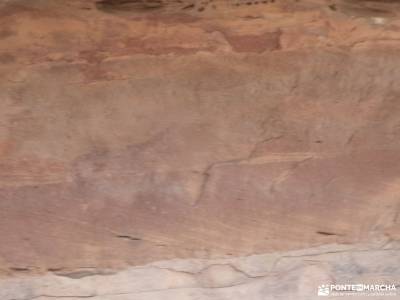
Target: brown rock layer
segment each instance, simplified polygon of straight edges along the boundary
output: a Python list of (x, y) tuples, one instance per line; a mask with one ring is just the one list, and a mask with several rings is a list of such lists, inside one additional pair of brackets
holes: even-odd
[(400, 21), (396, 2), (279, 1), (264, 3), (215, 2), (200, 10), (180, 4), (149, 10), (126, 4), (125, 9), (105, 9), (92, 1), (1, 1), (0, 8), (0, 268), (2, 274), (88, 267), (113, 268), (172, 258), (207, 258), (244, 255), (303, 248), (330, 243), (353, 243), (376, 239), (396, 240), (400, 235), (399, 202), (400, 196), (400, 85)]

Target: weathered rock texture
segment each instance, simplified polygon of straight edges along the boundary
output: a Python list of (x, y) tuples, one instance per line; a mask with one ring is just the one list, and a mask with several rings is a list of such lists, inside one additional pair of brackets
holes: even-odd
[[(116, 269), (176, 258), (213, 259), (303, 249), (326, 244), (350, 244), (371, 241), (392, 241), (400, 238), (400, 7), (396, 1), (327, 1), (320, 0), (236, 2), (232, 1), (135, 3), (128, 1), (42, 1), (4, 0), (0, 2), (0, 275), (6, 276), (87, 269)], [(400, 263), (396, 261), (385, 260), (387, 269)], [(374, 251), (365, 253), (374, 264)]]
[[(85, 268), (71, 272), (57, 272), (45, 276), (29, 278), (11, 278), (0, 281), (0, 298), (17, 300), (34, 299), (45, 300), (53, 298), (60, 299), (127, 300), (191, 300), (196, 299), (219, 300), (239, 300), (246, 299), (253, 300), (298, 299), (302, 300), (321, 299), (317, 294), (317, 286), (338, 280), (356, 283), (365, 282), (396, 282), (400, 276), (400, 268), (392, 265), (394, 261), (400, 261), (399, 243), (383, 244), (345, 246), (331, 245), (313, 249), (283, 253), (268, 254), (230, 259), (206, 260), (176, 260), (156, 262), (142, 267), (137, 267), (118, 272)], [(354, 299), (398, 299), (395, 292), (387, 292), (382, 296), (349, 296)], [(342, 296), (333, 296), (328, 299), (347, 299)]]

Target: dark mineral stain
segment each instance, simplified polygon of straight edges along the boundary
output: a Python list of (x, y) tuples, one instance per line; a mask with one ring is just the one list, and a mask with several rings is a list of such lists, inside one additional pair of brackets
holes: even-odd
[(330, 236), (334, 236), (339, 234), (337, 234), (332, 232), (320, 231), (315, 232), (320, 235)]
[(335, 4), (332, 4), (328, 6), (331, 10), (336, 11), (337, 9)]
[(135, 241), (141, 241), (142, 239), (140, 238), (127, 235), (117, 235), (116, 237), (118, 238), (130, 240)]
[(158, 9), (162, 8), (164, 6), (164, 2), (161, 0), (102, 0), (96, 2), (96, 7), (101, 10), (108, 12), (119, 11), (144, 11)]
[(196, 6), (194, 4), (191, 4), (187, 5), (182, 8), (183, 10), (190, 9), (194, 8)]
[(26, 267), (11, 267), (10, 270), (17, 272), (26, 272), (30, 271), (30, 269)]

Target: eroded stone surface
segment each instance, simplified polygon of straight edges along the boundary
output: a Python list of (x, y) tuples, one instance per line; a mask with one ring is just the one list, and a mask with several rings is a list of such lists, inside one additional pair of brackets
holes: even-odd
[[(63, 299), (126, 300), (151, 300), (168, 299), (179, 300), (190, 299), (231, 300), (247, 299), (254, 300), (285, 299), (322, 299), (317, 294), (317, 286), (325, 284), (366, 283), (393, 284), (400, 276), (400, 269), (392, 264), (400, 261), (399, 245), (394, 243), (346, 246), (332, 245), (298, 251), (214, 260), (176, 260), (156, 262), (142, 267), (137, 267), (118, 272), (113, 272), (88, 268), (72, 272), (64, 272), (60, 271), (44, 276), (8, 279), (0, 281), (0, 295), (3, 300), (15, 300), (36, 299), (45, 300), (50, 298)], [(397, 291), (385, 291), (386, 296), (347, 296), (359, 299), (380, 299), (384, 298), (399, 299)], [(329, 299), (345, 299), (348, 297), (330, 295)]]
[[(247, 255), (304, 248), (331, 243), (355, 243), (373, 240), (395, 240), (399, 238), (400, 150), (399, 78), (400, 74), (398, 7), (396, 3), (301, 1), (282, 1), (236, 6), (234, 2), (218, 2), (217, 8), (178, 10), (174, 8), (143, 12), (135, 9), (105, 11), (92, 1), (2, 1), (0, 11), (0, 267), (2, 276), (60, 270), (115, 269), (173, 258), (210, 258)], [(243, 278), (235, 273), (227, 281)], [(202, 284), (212, 286), (208, 276)], [(376, 12), (375, 5), (383, 5), (381, 11)]]

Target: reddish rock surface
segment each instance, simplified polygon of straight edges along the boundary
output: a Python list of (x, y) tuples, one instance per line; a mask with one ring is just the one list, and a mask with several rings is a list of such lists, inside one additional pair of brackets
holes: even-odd
[(173, 258), (209, 258), (246, 255), (306, 248), (331, 243), (357, 243), (375, 240), (395, 240), (400, 238), (400, 84), (400, 21), (396, 2), (333, 1), (280, 1), (237, 5), (233, 2), (215, 2), (200, 10), (198, 5), (184, 9), (180, 3), (150, 10), (127, 4), (123, 9), (98, 6), (92, 1), (2, 1), (0, 5), (0, 271), (3, 276), (87, 267), (94, 268), (119, 268)]

